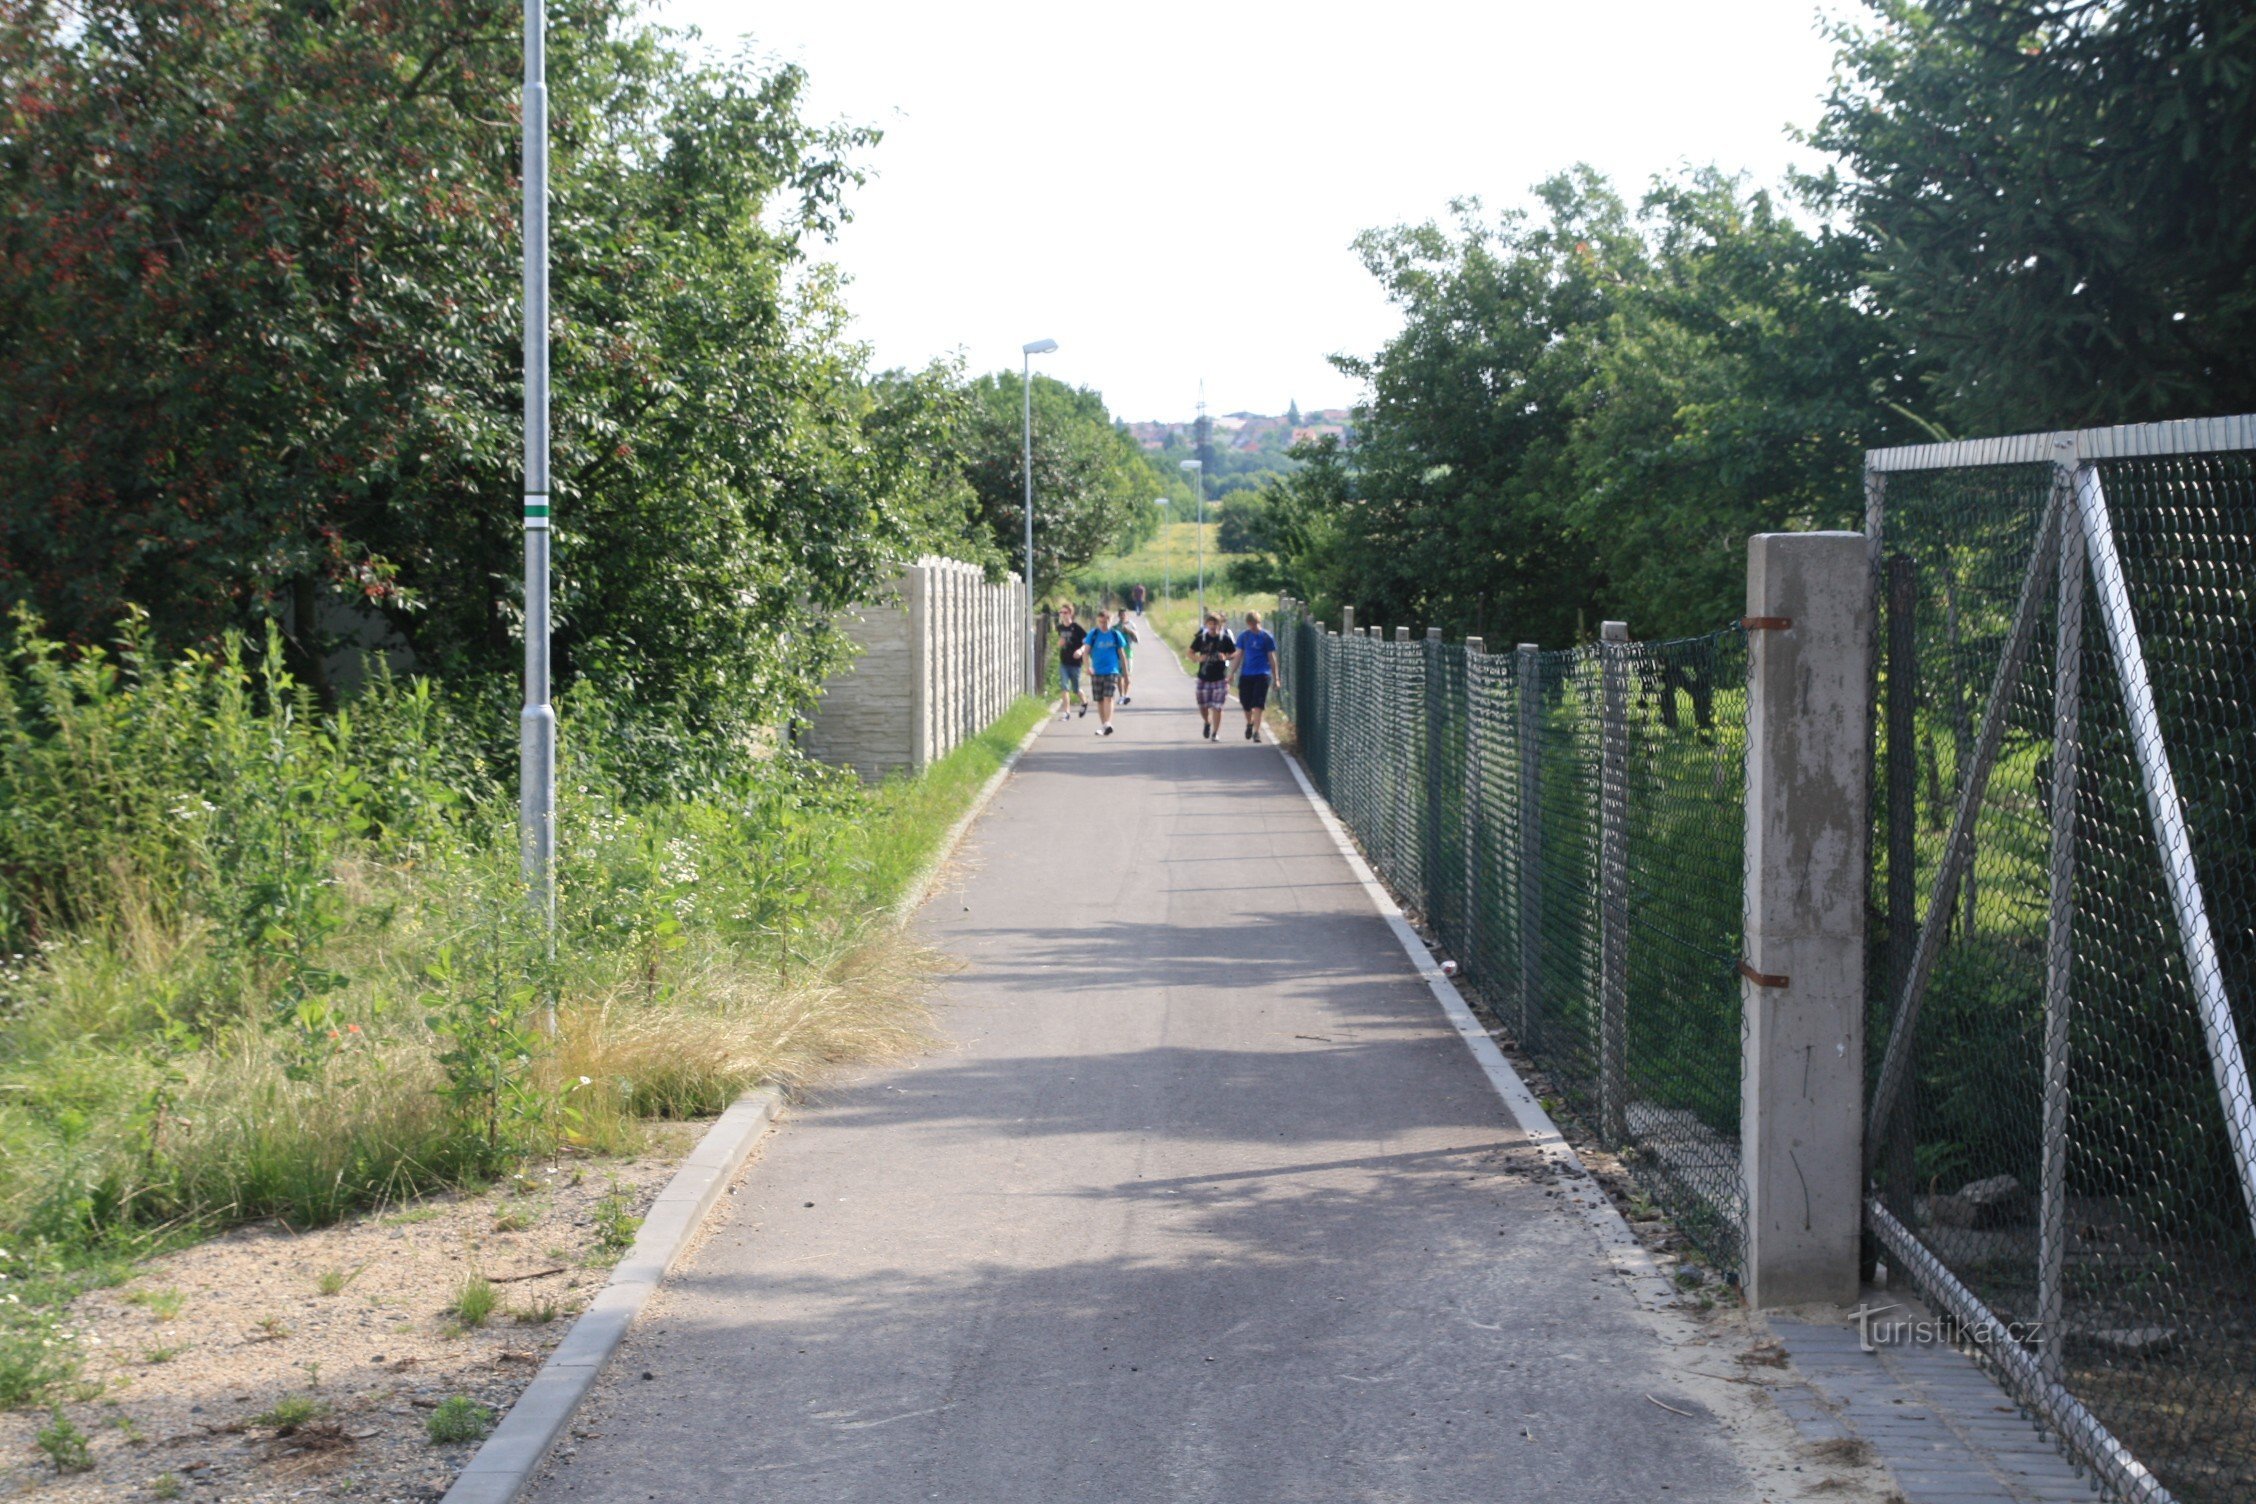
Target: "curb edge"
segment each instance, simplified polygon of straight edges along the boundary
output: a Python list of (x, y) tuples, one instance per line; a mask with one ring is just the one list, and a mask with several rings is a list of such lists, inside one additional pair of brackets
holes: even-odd
[(1675, 1290), (1568, 1141), (1473, 1013), (1455, 984), (1445, 976), (1391, 894), (1380, 882), (1296, 757), (1264, 731), (1264, 740), (1275, 746), (1300, 789), (1358, 880), (1515, 1122), (1541, 1154), (1573, 1178), (1559, 1187), (1599, 1242), (1603, 1262), (1630, 1287), (1639, 1304), (1654, 1311), (1675, 1307)]
[(605, 1286), (574, 1321), (565, 1336), (443, 1496), (442, 1504), (510, 1504), (521, 1495), (642, 1309), (778, 1115), (783, 1097), (776, 1087), (761, 1087), (743, 1095), (714, 1122), (651, 1206), (634, 1241)]

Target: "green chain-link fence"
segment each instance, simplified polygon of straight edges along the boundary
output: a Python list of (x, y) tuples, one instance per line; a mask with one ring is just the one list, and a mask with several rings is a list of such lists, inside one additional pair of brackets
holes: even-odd
[(1620, 1155), (1637, 1182), (1720, 1267), (1736, 1269), (1743, 1204), (1737, 1140), (1741, 1058), (1739, 959), (1743, 853), (1745, 638), (1738, 629), (1675, 642), (1488, 653), (1480, 643), (1328, 629), (1290, 600), (1281, 603), (1279, 701), (1311, 774), (1391, 890), (1436, 933), (1461, 968), (1459, 980), (1543, 1072), (1563, 1108)]

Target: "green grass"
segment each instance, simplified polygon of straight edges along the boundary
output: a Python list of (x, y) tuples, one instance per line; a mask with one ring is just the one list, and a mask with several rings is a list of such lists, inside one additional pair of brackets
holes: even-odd
[(497, 1293), (492, 1283), (483, 1275), (473, 1273), (465, 1278), (457, 1288), (448, 1309), (450, 1314), (465, 1328), (481, 1327), (490, 1318), (498, 1303)]
[(888, 905), (900, 898), (928, 863), (942, 837), (1045, 713), (1041, 701), (1023, 695), (995, 724), (950, 752), (917, 778), (888, 780), (873, 796), (874, 809), (866, 830), (866, 859), (870, 891), (875, 900)]
[(286, 1436), (327, 1413), (329, 1407), (325, 1402), (310, 1394), (285, 1395), (269, 1409), (251, 1418), (250, 1425), (270, 1429)]
[[(1141, 583), (1147, 588), (1147, 602), (1156, 603), (1166, 597), (1195, 598), (1198, 587), (1201, 526), (1193, 521), (1164, 524), (1151, 540), (1130, 551), (1101, 558), (1073, 573), (1072, 584), (1078, 595), (1092, 605), (1124, 604), (1133, 585)], [(1210, 520), (1204, 527), (1206, 577), (1210, 595), (1220, 587), (1229, 564), (1240, 556), (1221, 553), (1218, 542), (1219, 524)]]
[[(874, 787), (771, 747), (740, 755), (704, 783), (644, 798), (626, 771), (669, 750), (615, 730), (612, 709), (583, 691), (567, 698), (556, 955), (525, 920), (509, 769), (488, 764), (482, 706), (452, 704), (427, 683), (376, 681), (340, 716), (328, 716), (285, 674), (276, 645), (164, 660), (138, 639), (111, 653), (64, 648), (21, 624), (0, 660), (0, 1000), (0, 1270), (15, 1301), (0, 1306), (0, 1404), (39, 1403), (74, 1376), (67, 1307), (83, 1289), (120, 1280), (148, 1250), (269, 1216), (301, 1229), (446, 1189), (486, 1186), (534, 1153), (635, 1148), (644, 1118), (709, 1115), (762, 1081), (788, 1082), (916, 1046), (931, 956), (899, 933), (890, 909), (971, 797), (1040, 715), (1031, 701), (918, 778)], [(161, 1321), (179, 1311), (178, 1291), (129, 1296)], [(322, 1293), (342, 1293), (350, 1274), (308, 1272)]]
[(465, 1396), (455, 1395), (445, 1399), (431, 1412), (426, 1422), (427, 1435), (432, 1442), (439, 1445), (460, 1444), (481, 1440), (491, 1431), (495, 1416), (491, 1409)]

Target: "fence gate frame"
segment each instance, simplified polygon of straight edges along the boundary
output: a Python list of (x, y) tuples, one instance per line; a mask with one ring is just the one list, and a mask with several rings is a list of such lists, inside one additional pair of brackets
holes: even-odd
[[(1865, 1224), (1902, 1268), (1971, 1333), (2011, 1387), (2111, 1489), (2131, 1499), (2167, 1504), (2170, 1492), (2061, 1382), (2059, 1333), (2065, 1271), (2070, 1021), (2074, 1011), (2074, 893), (2082, 637), (2087, 586), (2093, 594), (2121, 694), (2146, 810), (2201, 1025), (2245, 1212), (2256, 1232), (2256, 1109), (2176, 784), (2098, 464), (2106, 460), (2174, 457), (2256, 450), (2256, 414), (1875, 449), (1865, 455), (1866, 538), (1877, 585), (1883, 577), (1887, 476), (1903, 472), (2050, 464), (2053, 476), (1971, 758), (1963, 773), (1947, 840), (1904, 976), (1890, 979), (1896, 993), (1866, 1126)], [(1886, 1204), (1870, 1178), (1879, 1166), (1910, 1067), (1920, 1007), (1973, 858), (1974, 830), (2007, 720), (2010, 700), (2048, 599), (2055, 604), (2054, 741), (2047, 876), (2036, 1347), (2025, 1345)]]

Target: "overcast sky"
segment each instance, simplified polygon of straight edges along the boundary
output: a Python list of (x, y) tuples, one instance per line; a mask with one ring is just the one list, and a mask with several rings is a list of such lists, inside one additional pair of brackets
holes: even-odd
[(1018, 364), (1020, 345), (1047, 336), (1062, 345), (1039, 369), (1100, 391), (1121, 418), (1188, 418), (1202, 379), (1213, 412), (1346, 405), (1357, 393), (1324, 357), (1376, 349), (1397, 322), (1350, 247), (1361, 229), (1440, 216), (1457, 195), (1518, 205), (1536, 180), (1581, 159), (1633, 189), (1685, 163), (1721, 163), (1771, 183), (1816, 158), (1791, 142), (1789, 128), (1812, 124), (1832, 65), (1813, 0), (1513, 0), (1277, 5), (1159, 0), (1130, 8), (1066, 3), (657, 0), (657, 15), (731, 48), (740, 38), (811, 73), (811, 114), (884, 129), (833, 256), (850, 274), (849, 302), (880, 366), (916, 365), (961, 348), (973, 372)]

